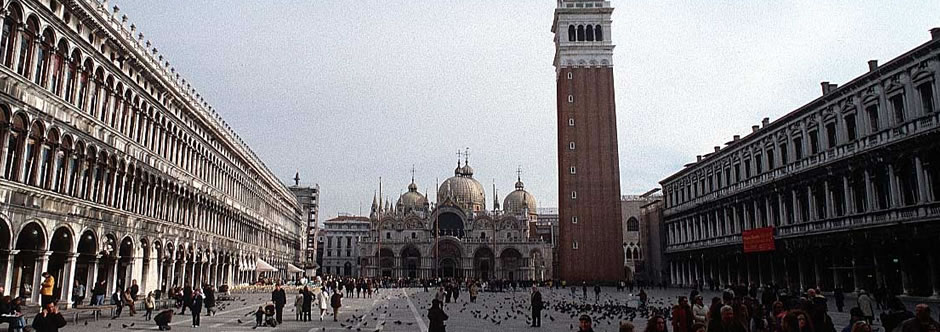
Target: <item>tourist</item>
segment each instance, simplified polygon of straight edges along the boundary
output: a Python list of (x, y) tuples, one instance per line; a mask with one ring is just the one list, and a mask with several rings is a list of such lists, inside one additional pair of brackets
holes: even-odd
[(51, 274), (47, 272), (43, 272), (41, 275), (44, 279), (41, 284), (40, 294), (41, 298), (40, 297), (41, 302), (40, 304), (43, 308), (49, 303), (53, 302), (53, 295), (55, 284), (55, 279)]
[(672, 318), (672, 327), (674, 332), (689, 332), (689, 329), (694, 322), (692, 310), (688, 303), (688, 299), (684, 296), (679, 296), (678, 304), (673, 307), (671, 316)]
[(745, 332), (746, 330), (745, 326), (741, 324), (739, 320), (735, 319), (735, 311), (730, 305), (725, 305), (720, 308), (720, 319), (717, 321), (713, 321), (707, 329), (708, 332)]
[(201, 311), (204, 304), (204, 297), (202, 293), (198, 288), (193, 293), (193, 298), (191, 306), (192, 323), (192, 327), (195, 328), (200, 326), (200, 321)]
[(692, 307), (693, 319), (694, 323), (703, 324), (703, 325), (707, 323), (708, 308), (704, 305), (703, 301), (703, 297), (701, 295), (697, 295), (694, 299), (694, 304)]
[(470, 285), (469, 290), (470, 303), (475, 303), (475, 301), (478, 295), (479, 291), (479, 287), (477, 283), (475, 282), (474, 282)]
[(601, 292), (601, 288), (599, 284), (595, 284), (594, 287), (595, 298), (595, 302), (598, 302), (599, 300), (599, 296)]
[(133, 278), (131, 287), (129, 289), (130, 294), (131, 298), (134, 302), (138, 300), (139, 288), (138, 283), (136, 279), (134, 279)]
[(301, 292), (301, 308), (302, 313), (301, 318), (304, 321), (311, 321), (311, 314), (313, 297), (312, 293), (306, 285)]
[(869, 295), (864, 289), (859, 290), (859, 295), (857, 299), (857, 305), (862, 311), (864, 315), (865, 321), (871, 324), (874, 318), (874, 302)]
[(74, 284), (74, 287), (72, 291), (73, 303), (73, 307), (81, 305), (84, 299), (85, 295), (85, 286), (81, 284), (77, 279)]
[(112, 319), (119, 317), (123, 309), (124, 304), (123, 303), (123, 292), (119, 286), (111, 296), (110, 304), (115, 307), (114, 315)]
[(338, 312), (342, 305), (342, 298), (343, 296), (341, 292), (334, 292), (331, 297), (330, 302), (333, 312), (334, 322), (338, 321)]
[(133, 296), (131, 294), (130, 290), (125, 290), (123, 294), (122, 293), (123, 299), (123, 305), (125, 305), (129, 307), (129, 316), (134, 316), (136, 313), (135, 307), (134, 303), (135, 303)]
[(915, 306), (914, 317), (904, 321), (901, 325), (901, 332), (935, 332), (940, 331), (940, 324), (930, 316), (931, 311), (927, 304), (922, 303)]
[(67, 323), (64, 317), (58, 312), (57, 304), (53, 301), (43, 304), (42, 309), (33, 320), (32, 327), (36, 332), (56, 332), (61, 328), (65, 327)]
[[(844, 304), (844, 300), (845, 298), (843, 289), (840, 287), (838, 287), (834, 289), (833, 294), (838, 312), (843, 312)], [(890, 332), (890, 330), (887, 331)]]
[[(594, 331), (592, 327), (592, 320), (590, 316), (586, 315), (581, 315), (579, 318), (579, 332), (592, 332)], [(583, 288), (586, 295), (586, 286), (583, 285)]]
[(631, 322), (625, 321), (621, 321), (619, 327), (619, 332), (634, 332), (635, 328), (635, 327)]
[(536, 286), (532, 286), (531, 302), (532, 320), (532, 327), (540, 327), (541, 323), (541, 311), (543, 308), (543, 303), (542, 296), (540, 292)]
[(182, 291), (183, 295), (182, 296), (183, 301), (182, 305), (182, 309), (180, 315), (186, 314), (185, 313), (185, 311), (187, 307), (191, 307), (192, 305), (193, 299), (193, 295), (192, 288), (188, 286), (185, 286)]
[(644, 332), (668, 332), (667, 323), (666, 325), (666, 320), (663, 316), (659, 315), (654, 315), (647, 321), (647, 325)]
[(783, 332), (813, 332), (815, 331), (813, 327), (812, 322), (809, 316), (805, 311), (797, 309), (789, 311), (784, 318), (783, 323)]
[(259, 306), (258, 310), (254, 312), (256, 323), (255, 328), (260, 327), (262, 326), (264, 317), (265, 315), (265, 309), (263, 305)]
[(272, 301), (275, 307), (275, 318), (278, 324), (283, 323), (282, 318), (283, 307), (286, 305), (286, 294), (279, 283), (275, 285), (275, 289), (272, 293)]
[(205, 305), (206, 312), (208, 317), (215, 314), (216, 299), (215, 291), (213, 287), (208, 284), (204, 289), (203, 293)]
[(92, 290), (92, 294), (93, 296), (91, 305), (102, 305), (103, 301), (106, 291), (106, 284), (104, 280), (99, 280), (94, 286)]
[(303, 290), (300, 290), (295, 297), (294, 307), (295, 315), (295, 320), (300, 321), (303, 319), (303, 303), (304, 299)]
[(905, 321), (916, 316), (915, 314), (907, 310), (903, 302), (897, 297), (892, 296), (891, 298), (887, 300), (887, 311), (882, 313), (880, 316), (882, 326), (886, 332), (891, 332)]
[(148, 292), (147, 297), (146, 295), (144, 306), (145, 304), (145, 320), (149, 321), (152, 317), (153, 311), (155, 308), (155, 301), (154, 297), (153, 292)]
[(319, 294), (318, 298), (320, 313), (320, 321), (322, 321), (325, 314), (329, 307), (329, 300), (328, 302), (329, 295), (327, 291), (326, 290), (321, 288), (320, 294)]
[(441, 302), (435, 299), (432, 302), (432, 307), (428, 311), (428, 317), (429, 321), (428, 332), (445, 332), (445, 326), (444, 321), (448, 319), (448, 317), (441, 307)]

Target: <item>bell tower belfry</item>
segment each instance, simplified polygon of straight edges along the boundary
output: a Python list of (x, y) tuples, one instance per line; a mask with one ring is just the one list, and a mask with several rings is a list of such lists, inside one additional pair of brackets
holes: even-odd
[(552, 30), (554, 34), (555, 48), (554, 64), (556, 71), (559, 190), (559, 260), (561, 277), (569, 282), (586, 281), (618, 281), (624, 278), (620, 197), (619, 160), (612, 58), (614, 46), (611, 40), (611, 15), (613, 11), (609, 1), (587, 0), (559, 0), (555, 9)]

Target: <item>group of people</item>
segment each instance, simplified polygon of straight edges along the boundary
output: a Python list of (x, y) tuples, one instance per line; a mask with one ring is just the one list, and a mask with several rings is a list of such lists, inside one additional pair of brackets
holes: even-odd
[[(332, 309), (333, 320), (338, 321), (339, 310), (342, 306), (343, 292), (349, 294), (352, 288), (356, 287), (357, 283), (346, 282), (330, 277), (325, 281), (318, 277), (315, 282), (304, 283), (294, 298), (295, 312), (295, 320), (300, 321), (311, 321), (314, 303), (319, 310), (319, 320), (322, 321), (328, 310)], [(283, 310), (287, 303), (287, 293), (281, 284), (275, 284), (275, 288), (272, 292), (270, 301), (260, 306), (255, 313), (255, 328), (264, 326), (275, 327), (283, 322)], [(370, 288), (367, 292), (371, 298), (372, 291)], [(360, 295), (365, 292), (355, 292)]]

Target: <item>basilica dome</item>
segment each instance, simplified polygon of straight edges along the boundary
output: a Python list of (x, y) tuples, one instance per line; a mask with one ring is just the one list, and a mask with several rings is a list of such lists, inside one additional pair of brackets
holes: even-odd
[(396, 206), (397, 210), (403, 213), (408, 213), (412, 211), (427, 211), (429, 206), (427, 198), (422, 194), (418, 192), (417, 186), (412, 179), (412, 183), (408, 187), (408, 191), (401, 195), (398, 200)]
[(440, 185), (437, 195), (438, 205), (448, 199), (456, 203), (463, 208), (474, 211), (480, 211), (485, 209), (485, 195), (483, 187), (479, 182), (472, 177), (472, 169), (466, 164), (462, 167), (458, 166), (455, 170), (455, 176), (447, 179)]
[(536, 214), (537, 203), (535, 197), (524, 189), (524, 185), (520, 178), (515, 185), (515, 190), (506, 196), (502, 206), (505, 212), (514, 215), (524, 214), (526, 208), (528, 210), (528, 214)]

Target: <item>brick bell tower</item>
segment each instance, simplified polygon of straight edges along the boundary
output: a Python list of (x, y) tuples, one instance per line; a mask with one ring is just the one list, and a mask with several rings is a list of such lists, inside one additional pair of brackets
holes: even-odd
[(609, 1), (573, 0), (559, 0), (555, 10), (552, 31), (555, 35), (555, 50), (554, 65), (556, 69), (559, 190), (559, 229), (560, 237), (558, 245), (561, 277), (569, 282), (592, 281), (618, 281), (624, 279), (619, 168), (612, 59), (614, 46), (611, 41), (611, 15), (613, 10)]

